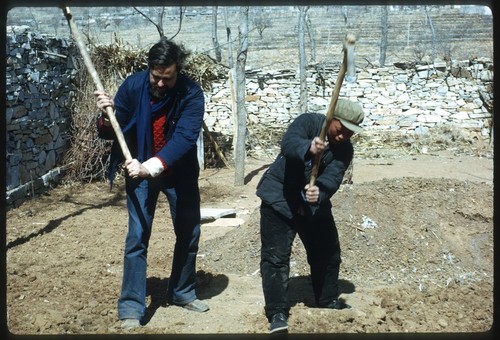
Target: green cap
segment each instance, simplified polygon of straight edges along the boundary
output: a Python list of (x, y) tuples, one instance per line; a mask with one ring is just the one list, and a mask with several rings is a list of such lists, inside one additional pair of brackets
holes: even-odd
[(364, 129), (358, 125), (363, 122), (364, 118), (364, 113), (362, 107), (358, 103), (345, 99), (338, 98), (336, 105), (334, 113), (333, 118), (337, 119), (341, 122), (344, 127), (356, 133), (360, 132)]

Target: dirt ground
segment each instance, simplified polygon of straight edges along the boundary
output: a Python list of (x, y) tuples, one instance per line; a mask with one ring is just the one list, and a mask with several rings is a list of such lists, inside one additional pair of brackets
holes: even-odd
[[(461, 333), (490, 338), (493, 321), (494, 248), (493, 235), (493, 157), (467, 155), (449, 151), (355, 158), (352, 184), (344, 184), (332, 199), (342, 247), (341, 297), (354, 308), (340, 311), (315, 308), (305, 255), (300, 241), (296, 239), (291, 262), (289, 331), (294, 334), (318, 333), (414, 333)], [(111, 193), (105, 183), (78, 185), (61, 185), (42, 197), (34, 199), (7, 213), (7, 324), (9, 332), (19, 335), (102, 334), (122, 334), (116, 308), (121, 282), (123, 248), (127, 222), (123, 185), (120, 180)], [(148, 322), (144, 327), (126, 333), (141, 334), (267, 334), (269, 328), (263, 312), (263, 299), (259, 269), (259, 201), (255, 195), (255, 186), (271, 160), (268, 156), (257, 159), (248, 157), (245, 169), (247, 185), (233, 187), (234, 169), (206, 169), (201, 172), (202, 207), (236, 209), (236, 215), (203, 224), (198, 261), (198, 296), (210, 305), (210, 312), (201, 314), (166, 305), (164, 297), (170, 271), (174, 238), (166, 202), (162, 200), (158, 207), (148, 260)]]

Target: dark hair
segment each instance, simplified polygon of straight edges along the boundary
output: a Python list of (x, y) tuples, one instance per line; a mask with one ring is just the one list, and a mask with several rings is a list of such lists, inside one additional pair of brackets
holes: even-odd
[(186, 59), (190, 53), (185, 50), (184, 46), (176, 44), (165, 37), (161, 37), (159, 42), (152, 46), (148, 54), (148, 67), (151, 68), (157, 66), (162, 66), (167, 67), (173, 64), (176, 64), (178, 73), (184, 68)]

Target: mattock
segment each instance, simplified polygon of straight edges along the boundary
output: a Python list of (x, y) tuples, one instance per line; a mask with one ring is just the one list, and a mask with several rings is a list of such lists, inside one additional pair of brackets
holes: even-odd
[[(334, 117), (334, 113), (341, 87), (347, 72), (346, 80), (352, 82), (356, 79), (354, 55), (355, 36), (351, 34), (346, 34), (343, 45), (343, 50), (344, 54), (343, 59), (333, 91), (329, 107), (326, 114), (326, 118), (323, 123), (319, 138), (323, 141), (325, 140), (326, 133)], [(315, 155), (312, 166), (310, 181), (310, 186), (314, 185), (316, 180), (321, 156), (321, 153)]]
[[(66, 18), (70, 27), (71, 32), (76, 42), (83, 59), (84, 63), (94, 82), (94, 83), (99, 91), (105, 91), (103, 86), (99, 78), (98, 74), (86, 49), (86, 47), (74, 21), (71, 13), (69, 7), (63, 7), (63, 11)], [(116, 136), (120, 146), (123, 154), (126, 160), (131, 160), (132, 158), (131, 154), (127, 146), (123, 133), (114, 113), (113, 108), (108, 106), (106, 108), (106, 112)]]

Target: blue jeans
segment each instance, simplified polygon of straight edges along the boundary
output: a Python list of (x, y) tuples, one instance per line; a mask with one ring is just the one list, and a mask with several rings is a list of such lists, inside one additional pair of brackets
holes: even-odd
[(166, 295), (169, 302), (181, 305), (194, 301), (197, 297), (195, 292), (196, 272), (196, 260), (200, 235), (200, 197), (197, 179), (177, 179), (173, 181), (165, 177), (150, 179), (133, 179), (126, 177), (127, 206), (129, 215), (128, 230), (125, 245), (122, 288), (118, 303), (118, 319), (132, 318), (140, 320), (145, 316), (146, 306), (147, 253), (157, 201), (160, 192), (164, 193), (168, 199), (176, 240), (174, 250), (171, 274), (168, 283)]
[(338, 298), (338, 279), (341, 260), (341, 252), (338, 234), (331, 210), (318, 210), (313, 217), (305, 217), (299, 216), (289, 219), (277, 212), (270, 206), (262, 202), (260, 209), (261, 257), (260, 266), (262, 281), (263, 292), (265, 300), (265, 312), (269, 322), (274, 314), (279, 313), (289, 314), (288, 288), (290, 265), (290, 259), (293, 241), (298, 233), (307, 254), (307, 259), (311, 272), (311, 278), (313, 291), (317, 305), (325, 305)]

